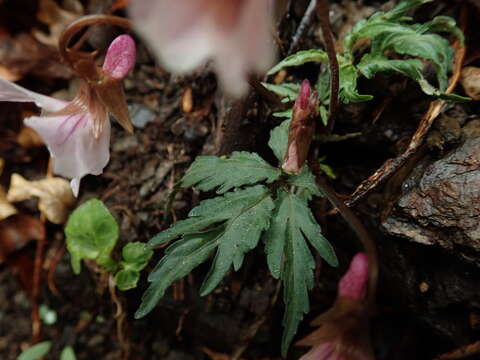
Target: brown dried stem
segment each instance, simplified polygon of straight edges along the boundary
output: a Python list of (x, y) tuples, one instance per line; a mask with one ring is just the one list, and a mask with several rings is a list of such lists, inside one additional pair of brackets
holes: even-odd
[(328, 0), (317, 0), (317, 15), (318, 15), (327, 53), (329, 61), (330, 75), (330, 95), (329, 116), (327, 130), (329, 133), (333, 130), (335, 123), (335, 117), (339, 102), (339, 67), (335, 47), (334, 40), (329, 17), (329, 7)]

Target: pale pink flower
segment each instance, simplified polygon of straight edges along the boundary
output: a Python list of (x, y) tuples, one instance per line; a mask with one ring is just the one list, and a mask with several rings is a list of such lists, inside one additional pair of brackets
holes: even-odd
[(274, 58), (274, 49), (271, 37), (272, 28), (273, 4), (272, 0), (135, 0), (130, 2), (130, 11), (135, 27), (147, 41), (165, 68), (170, 72), (183, 73), (191, 71), (208, 60), (212, 60), (219, 76), (222, 85), (231, 95), (240, 96), (247, 90), (247, 77), (252, 73), (263, 73), (270, 67)]
[(121, 84), (120, 82), (133, 67), (135, 60), (135, 45), (133, 39), (127, 35), (121, 35), (112, 42), (107, 52), (103, 67), (98, 69), (98, 77), (94, 82), (84, 81), (78, 93), (72, 101), (67, 102), (33, 92), (6, 80), (0, 78), (0, 101), (21, 102), (32, 102), (42, 109), (41, 115), (29, 117), (24, 120), (25, 124), (35, 130), (42, 138), (46, 144), (54, 161), (54, 173), (71, 179), (71, 187), (76, 197), (78, 195), (80, 180), (87, 174), (100, 175), (109, 160), (110, 122), (108, 118), (110, 111), (127, 130), (131, 127)]
[(311, 325), (320, 326), (317, 330), (298, 342), (297, 345), (306, 346), (312, 346), (311, 350), (301, 357), (300, 360), (373, 360), (374, 356), (370, 344), (368, 320), (368, 311), (365, 302), (368, 280), (368, 259), (364, 253), (358, 253), (353, 259), (347, 272), (340, 281), (338, 288), (338, 293), (336, 301), (332, 308), (314, 320)]

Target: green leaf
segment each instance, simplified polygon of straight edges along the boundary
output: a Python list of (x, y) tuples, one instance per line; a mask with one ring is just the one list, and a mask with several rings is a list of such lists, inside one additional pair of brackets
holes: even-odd
[(224, 225), (207, 232), (189, 234), (185, 235), (183, 239), (176, 242), (167, 248), (164, 256), (157, 265), (154, 270), (149, 276), (150, 286), (144, 294), (142, 298), (142, 302), (139, 308), (135, 314), (135, 318), (139, 319), (149, 313), (163, 296), (167, 288), (174, 282), (185, 276), (202, 263), (208, 259), (215, 249), (217, 245), (217, 238), (224, 232)]
[(451, 33), (458, 38), (463, 46), (464, 43), (464, 35), (462, 31), (457, 27), (454, 19), (450, 17), (444, 16), (437, 16), (430, 22), (426, 24), (430, 32), (447, 32)]
[(341, 99), (343, 103), (347, 104), (351, 102), (361, 102), (370, 100), (374, 97), (370, 95), (362, 95), (358, 93), (357, 88), (357, 78), (358, 76), (357, 71), (353, 65), (345, 64), (340, 66), (339, 78), (340, 84), (340, 90), (339, 94)]
[(51, 341), (45, 341), (43, 342), (37, 343), (21, 353), (17, 358), (17, 360), (36, 360), (41, 358), (45, 356), (50, 350), (52, 345)]
[(218, 187), (217, 193), (220, 194), (224, 193), (235, 187), (239, 187), (245, 185), (249, 185), (263, 181), (270, 183), (276, 180), (282, 174), (280, 170), (271, 166), (255, 153), (243, 152), (233, 152), (230, 157), (202, 156), (197, 157), (186, 173), (182, 180), (182, 186), (185, 187), (195, 185), (200, 191), (208, 191)]
[(66, 346), (62, 351), (60, 355), (60, 360), (76, 360), (75, 352), (71, 346)]
[(276, 208), (270, 228), (264, 235), (265, 249), (267, 256), (267, 261), (270, 271), (275, 278), (281, 278), (284, 283), (284, 301), (286, 306), (283, 323), (285, 329), (282, 341), (282, 355), (285, 356), (289, 346), (305, 313), (309, 311), (308, 291), (313, 287), (315, 262), (307, 244), (307, 240), (331, 266), (337, 266), (338, 262), (333, 249), (321, 233), (320, 227), (314, 218), (308, 206), (307, 202), (296, 195), (280, 190), (276, 202)]
[(330, 178), (332, 179), (336, 179), (337, 177), (334, 171), (331, 166), (330, 166), (326, 164), (321, 164), (323, 163), (319, 164), (320, 170), (324, 173)]
[[(232, 266), (237, 270), (241, 267), (245, 253), (256, 247), (261, 233), (268, 227), (274, 204), (267, 188), (260, 185), (242, 189), (238, 189), (223, 196), (204, 201), (190, 212), (190, 218), (182, 221), (184, 222), (197, 218), (209, 219), (202, 228), (190, 228), (180, 225), (181, 231), (175, 228), (182, 222), (178, 222), (165, 232), (170, 232), (161, 239), (162, 232), (157, 238), (161, 240), (173, 239), (183, 234), (183, 238), (167, 248), (165, 255), (160, 261), (147, 280), (152, 283), (143, 296), (142, 303), (135, 316), (139, 318), (145, 316), (155, 305), (164, 294), (166, 289), (173, 282), (186, 275), (210, 256), (216, 248), (217, 251), (210, 270), (202, 286), (201, 295), (206, 295), (214, 289)], [(226, 221), (213, 230), (200, 232), (210, 225), (221, 221)]]
[(400, 1), (393, 9), (383, 14), (382, 17), (389, 20), (398, 20), (406, 14), (406, 12), (413, 8), (429, 2), (432, 2), (434, 0), (403, 0), (405, 1)]
[(91, 259), (110, 270), (116, 265), (110, 257), (111, 252), (115, 246), (119, 236), (119, 228), (114, 218), (101, 200), (91, 199), (80, 206), (73, 212), (69, 218), (65, 229), (67, 248), (71, 256), (71, 262), (75, 274), (80, 273), (81, 267), (80, 263), (82, 259)]
[(151, 247), (144, 243), (140, 242), (130, 242), (122, 250), (122, 255), (123, 259), (120, 263), (121, 270), (116, 273), (115, 278), (115, 282), (118, 288), (123, 291), (129, 290), (135, 288), (140, 278), (140, 271), (146, 267), (153, 254)]
[(286, 119), (291, 120), (293, 111), (291, 110), (293, 109), (289, 109), (289, 110), (277, 112), (274, 112), (272, 115), (275, 117), (284, 118), (288, 118)]
[(285, 58), (271, 69), (268, 71), (267, 75), (271, 75), (287, 67), (298, 66), (302, 65), (308, 62), (318, 62), (316, 63), (324, 62), (328, 62), (328, 57), (325, 51), (318, 49), (312, 49), (308, 50), (302, 50)]
[(372, 53), (376, 55), (380, 55), (386, 51), (393, 50), (400, 54), (413, 56), (432, 61), (435, 66), (440, 90), (443, 91), (448, 87), (448, 72), (452, 66), (453, 56), (453, 51), (447, 40), (436, 34), (422, 34), (412, 28), (408, 32), (401, 34), (394, 32), (389, 32), (381, 36), (377, 36), (372, 43)]
[(255, 196), (263, 196), (265, 187), (261, 186), (255, 186), (241, 191), (239, 190), (225, 194), (224, 196), (202, 201), (198, 206), (191, 210), (187, 219), (179, 221), (166, 230), (160, 233), (151, 239), (148, 244), (152, 247), (174, 239), (186, 233), (191, 233), (200, 231), (211, 225), (231, 218), (235, 216), (244, 209), (245, 205), (250, 203)]
[(271, 130), (270, 134), (270, 138), (268, 144), (274, 153), (279, 162), (282, 163), (287, 149), (288, 143), (288, 135), (290, 123), (290, 120), (285, 120), (278, 126)]
[(122, 269), (115, 274), (115, 283), (117, 286), (119, 290), (124, 291), (132, 289), (136, 287), (140, 278), (140, 272), (135, 270), (129, 269)]
[(206, 295), (212, 291), (224, 277), (232, 265), (236, 271), (241, 267), (245, 253), (255, 248), (262, 232), (267, 229), (270, 223), (270, 219), (274, 204), (272, 199), (268, 193), (266, 188), (258, 187), (264, 193), (258, 195), (255, 200), (250, 202), (243, 210), (234, 217), (227, 221), (225, 231), (217, 241), (218, 245), (218, 249), (210, 270), (200, 290), (202, 296)]
[(406, 30), (401, 22), (408, 19), (403, 18), (407, 11), (422, 4), (432, 1), (433, 0), (408, 0), (406, 1), (402, 1), (395, 7), (391, 10), (385, 13), (381, 12), (377, 12), (369, 18), (360, 21), (355, 24), (350, 32), (345, 36), (344, 43), (344, 47), (347, 58), (351, 59), (355, 44), (359, 40), (365, 38), (373, 38), (387, 31), (399, 34)]
[(148, 245), (142, 242), (131, 242), (124, 246), (122, 250), (122, 254), (123, 260), (121, 265), (126, 268), (139, 271), (143, 269), (148, 263), (153, 254), (152, 248)]
[(382, 55), (365, 54), (362, 58), (357, 67), (358, 69), (366, 78), (371, 79), (379, 72), (395, 72), (411, 78), (416, 81), (418, 81), (423, 78), (421, 71), (423, 67), (423, 63), (417, 59), (395, 60), (391, 60)]
[(282, 102), (294, 102), (297, 97), (300, 90), (300, 86), (299, 84), (291, 83), (285, 83), (277, 85), (276, 84), (262, 83), (267, 89), (274, 93), (278, 95), (282, 98)]
[(328, 124), (328, 118), (329, 116), (328, 111), (326, 107), (322, 105), (320, 105), (319, 110), (320, 117), (322, 121), (322, 124), (326, 127)]
[(311, 200), (313, 196), (323, 196), (323, 194), (319, 188), (316, 183), (315, 176), (311, 172), (308, 167), (309, 166), (304, 166), (302, 172), (298, 175), (289, 175), (288, 180), (289, 184), (297, 188), (296, 195), (300, 198), (309, 201)]

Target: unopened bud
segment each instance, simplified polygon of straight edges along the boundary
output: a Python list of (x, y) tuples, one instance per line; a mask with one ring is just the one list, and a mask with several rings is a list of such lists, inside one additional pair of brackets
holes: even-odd
[(310, 84), (308, 80), (304, 80), (301, 85), (300, 93), (295, 102), (293, 109), (291, 123), (289, 128), (288, 145), (284, 161), (282, 167), (287, 173), (300, 174), (307, 159), (310, 146), (315, 130), (315, 120), (318, 114), (318, 95), (317, 91), (312, 91)]

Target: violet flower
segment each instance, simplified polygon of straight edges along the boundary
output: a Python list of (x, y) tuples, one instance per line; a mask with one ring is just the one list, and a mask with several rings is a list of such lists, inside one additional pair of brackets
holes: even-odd
[(41, 116), (34, 116), (24, 119), (25, 124), (33, 129), (42, 137), (50, 152), (54, 162), (54, 173), (72, 179), (70, 183), (74, 194), (78, 195), (80, 180), (87, 174), (100, 175), (109, 160), (110, 127), (109, 111), (128, 131), (132, 130), (121, 82), (134, 65), (136, 53), (134, 40), (128, 35), (121, 35), (110, 44), (102, 68), (92, 67), (95, 71), (94, 82), (91, 77), (84, 79), (78, 93), (72, 101), (67, 102), (33, 92), (6, 80), (0, 78), (0, 101), (21, 102), (34, 102), (42, 111)]
[(270, 32), (272, 31), (273, 2), (269, 0), (135, 0), (130, 2), (130, 13), (136, 28), (151, 46), (160, 61), (167, 70), (176, 73), (185, 73), (191, 71), (208, 60), (212, 59), (222, 85), (231, 95), (238, 96), (244, 94), (248, 87), (247, 78), (251, 73), (262, 73), (270, 67), (274, 58), (274, 50)]
[(368, 310), (365, 304), (368, 280), (368, 260), (366, 254), (358, 253), (352, 260), (349, 269), (339, 282), (337, 300), (332, 308), (314, 320), (311, 324), (321, 327), (297, 343), (302, 346), (312, 346), (311, 350), (301, 357), (300, 360), (373, 360), (374, 358), (370, 343), (368, 320)]

